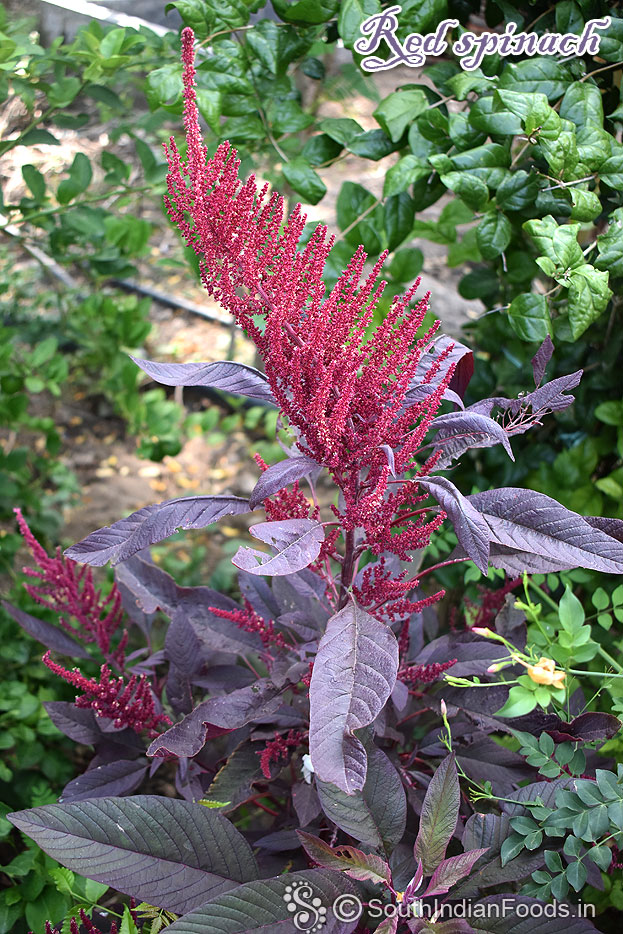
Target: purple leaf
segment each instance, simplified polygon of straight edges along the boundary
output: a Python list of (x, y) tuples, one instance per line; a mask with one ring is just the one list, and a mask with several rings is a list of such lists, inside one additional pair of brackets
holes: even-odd
[(585, 521), (595, 528), (599, 529), (608, 535), (623, 543), (623, 520), (609, 517), (585, 517)]
[(491, 533), (487, 524), (480, 513), (447, 478), (435, 476), (418, 481), (420, 486), (430, 494), (441, 505), (453, 524), (459, 543), (483, 574), (487, 573), (488, 569)]
[(489, 416), (492, 410), (497, 407), (505, 411), (509, 410), (514, 417), (521, 411), (526, 412), (531, 408), (531, 415), (522, 419), (516, 424), (508, 428), (508, 433), (512, 435), (524, 433), (536, 424), (540, 423), (540, 419), (548, 413), (563, 410), (574, 402), (574, 397), (563, 393), (578, 386), (584, 371), (580, 370), (570, 374), (556, 379), (535, 390), (531, 393), (525, 394), (516, 399), (511, 399), (503, 397), (493, 397), (481, 400), (468, 407), (467, 412), (483, 414)]
[(444, 860), (438, 865), (433, 874), (426, 889), (421, 897), (431, 897), (447, 893), (452, 886), (470, 873), (475, 863), (484, 853), (488, 852), (488, 848), (481, 848), (468, 851)]
[(249, 502), (250, 509), (254, 510), (268, 498), (292, 483), (321, 470), (321, 466), (310, 457), (302, 455), (288, 458), (273, 465), (263, 472), (252, 492)]
[[(557, 717), (553, 717), (544, 723), (542, 729), (549, 734), (556, 743), (571, 742), (600, 742), (613, 738), (620, 730), (622, 725), (620, 720), (615, 715), (597, 712), (586, 712), (575, 718), (570, 722), (566, 722)], [(551, 722), (552, 718), (556, 722)]]
[(349, 934), (357, 927), (358, 917), (348, 922), (339, 919), (331, 908), (340, 895), (351, 895), (351, 906), (355, 891), (352, 882), (342, 874), (322, 869), (289, 872), (273, 878), (247, 883), (230, 892), (211, 899), (203, 905), (173, 923), (166, 931), (171, 934), (249, 934), (254, 931), (263, 934), (296, 934), (296, 932), (317, 930), (324, 934)]
[[(411, 386), (407, 392), (404, 399), (403, 405), (399, 413), (400, 415), (408, 408), (416, 403), (425, 401), (435, 392), (436, 386), (429, 384), (420, 384), (422, 385)], [(463, 400), (458, 394), (448, 388), (444, 391), (443, 400), (458, 405), (461, 410), (465, 408)]]
[(250, 548), (240, 547), (232, 561), (235, 566), (251, 574), (262, 575), (289, 575), (303, 569), (317, 559), (321, 545), (324, 540), (324, 532), (322, 524), (312, 519), (297, 518), (278, 521), (264, 522), (250, 527), (249, 531), (258, 539), (275, 547), (276, 553), (272, 555)]
[(415, 860), (421, 860), (426, 874), (433, 872), (445, 857), (447, 847), (454, 833), (458, 819), (460, 800), (460, 791), (454, 754), (450, 754), (439, 765), (430, 782), (425, 795), (420, 816), (420, 824), (414, 848)]
[(573, 373), (558, 378), (547, 383), (521, 399), (522, 404), (530, 403), (533, 413), (542, 413), (560, 411), (566, 408), (574, 401), (574, 397), (563, 394), (578, 386), (583, 374), (583, 370), (578, 370)]
[(398, 844), (404, 835), (407, 812), (406, 796), (399, 774), (385, 753), (369, 741), (366, 745), (368, 761), (366, 781), (362, 790), (348, 795), (334, 785), (317, 779), (316, 785), (322, 809), (327, 817), (343, 831), (366, 846), (385, 847), (388, 851)]
[(438, 386), (448, 371), (450, 365), (455, 363), (455, 370), (449, 388), (455, 392), (462, 398), (474, 371), (473, 353), (468, 347), (457, 340), (442, 334), (434, 339), (429, 347), (427, 352), (423, 354), (418, 364), (415, 377), (413, 383), (421, 383), (430, 369), (431, 364), (435, 362), (448, 346), (453, 345), (452, 349), (446, 357), (435, 375), (430, 381), (430, 385)]
[(366, 854), (362, 851), (354, 847), (345, 845), (339, 846), (331, 846), (313, 834), (298, 830), (297, 834), (308, 856), (319, 866), (344, 872), (351, 877), (359, 881), (371, 881), (375, 883), (391, 883), (391, 868), (384, 859), (374, 854)]
[(238, 582), (241, 594), (251, 605), (255, 612), (266, 621), (276, 620), (282, 611), (280, 606), (274, 595), (272, 590), (267, 581), (262, 578), (241, 570), (238, 576)]
[(116, 797), (45, 806), (13, 813), (7, 816), (12, 823), (35, 841), (49, 855), (71, 870), (136, 898), (177, 913), (185, 913), (243, 882), (257, 878), (257, 867), (250, 847), (244, 838), (222, 815), (201, 805), (164, 797), (140, 795), (127, 798)]
[(531, 361), (533, 372), (535, 386), (539, 387), (545, 374), (546, 367), (552, 356), (554, 351), (554, 346), (549, 334), (547, 336), (535, 354)]
[(137, 750), (144, 750), (144, 746), (135, 732), (128, 728), (103, 732), (102, 726), (110, 722), (97, 717), (92, 709), (80, 708), (69, 702), (51, 701), (43, 704), (51, 720), (62, 733), (78, 743), (85, 745), (97, 745), (105, 741), (111, 742)]
[(431, 424), (431, 428), (438, 431), (431, 445), (435, 451), (442, 450), (442, 455), (436, 466), (441, 469), (448, 467), (450, 463), (471, 448), (483, 448), (501, 444), (513, 462), (514, 458), (507, 433), (500, 424), (486, 415), (467, 410), (463, 412), (455, 412), (436, 417)]
[[(489, 562), (491, 566), (504, 570), (511, 577), (521, 576), (524, 571), (531, 573), (540, 573), (555, 572), (569, 569), (569, 564), (525, 551), (508, 547), (492, 542), (490, 546)], [(450, 555), (451, 559), (467, 557), (466, 552), (459, 545)]]
[(351, 603), (328, 620), (326, 631), (320, 640), (310, 686), (310, 727), (309, 742), (310, 754), (316, 774), (323, 782), (331, 782), (347, 794), (363, 788), (366, 778), (366, 753), (362, 743), (353, 732), (372, 723), (384, 707), (394, 687), (398, 666), (398, 645), (393, 632), (384, 624), (355, 604)]
[(184, 364), (155, 362), (142, 359), (130, 355), (131, 359), (155, 381), (167, 386), (202, 386), (220, 390), (231, 394), (240, 395), (273, 405), (277, 404), (272, 393), (266, 376), (256, 369), (244, 364), (227, 361), (204, 363), (197, 362)]
[(394, 452), (390, 446), (386, 444), (380, 446), (381, 450), (385, 453), (390, 473), (392, 477), (396, 478), (395, 465), (395, 461)]
[(253, 782), (259, 780), (266, 781), (261, 770), (260, 758), (258, 754), (258, 743), (251, 743), (247, 739), (235, 748), (225, 763), (215, 776), (203, 798), (208, 801), (215, 801), (223, 804), (227, 802), (226, 806), (221, 808), (221, 813), (225, 813), (236, 808), (251, 796)]
[[(532, 568), (538, 567), (553, 561), (558, 563), (558, 567), (573, 568), (580, 567), (615, 574), (623, 574), (623, 543), (591, 525), (583, 518), (544, 494), (518, 488), (502, 488), (472, 495), (467, 498), (483, 516), (490, 528), (492, 541), (518, 552), (533, 555)], [(491, 563), (497, 566), (492, 547)]]
[(234, 600), (207, 587), (179, 587), (171, 576), (138, 553), (131, 557), (116, 569), (116, 580), (121, 581), (134, 599), (137, 607), (145, 612), (152, 613), (159, 609), (172, 618), (177, 612), (185, 614), (203, 645), (211, 649), (245, 655), (250, 651), (261, 649), (261, 641), (257, 635), (237, 628), (235, 624), (210, 612), (209, 607), (230, 611), (241, 610)]
[(85, 647), (76, 641), (68, 634), (58, 627), (37, 618), (14, 606), (3, 599), (1, 603), (6, 612), (19, 624), (21, 628), (37, 641), (53, 651), (63, 655), (76, 658), (87, 659), (91, 657)]
[(143, 757), (136, 760), (118, 760), (89, 769), (82, 775), (68, 783), (63, 790), (58, 802), (73, 802), (89, 798), (125, 795), (129, 794), (140, 786), (150, 764)]
[(301, 782), (292, 786), (292, 801), (298, 820), (300, 826), (305, 827), (313, 821), (321, 812), (321, 807), (317, 792), (314, 786), (305, 782)]
[(202, 702), (188, 716), (153, 740), (147, 752), (148, 756), (160, 756), (170, 753), (179, 757), (191, 757), (197, 754), (203, 747), (209, 734), (217, 735), (236, 729), (257, 718), (275, 713), (281, 704), (280, 695), (285, 687), (278, 687), (269, 679), (261, 679), (248, 686), (234, 691), (227, 695), (211, 698)]
[(165, 658), (170, 664), (167, 682), (167, 697), (174, 713), (189, 713), (192, 709), (192, 698), (191, 687), (193, 678), (201, 669), (204, 659), (201, 649), (201, 642), (186, 614), (183, 610), (174, 614), (165, 636)]
[(112, 526), (99, 529), (65, 551), (66, 555), (74, 560), (94, 566), (101, 566), (109, 562), (114, 565), (144, 549), (171, 536), (178, 530), (203, 528), (228, 515), (238, 515), (249, 511), (248, 501), (239, 497), (227, 495), (213, 496), (197, 496), (175, 499), (144, 507), (126, 518), (117, 521)]

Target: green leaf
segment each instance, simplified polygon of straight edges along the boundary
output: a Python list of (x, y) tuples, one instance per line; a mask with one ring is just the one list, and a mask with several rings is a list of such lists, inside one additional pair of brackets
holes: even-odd
[(174, 105), (181, 99), (183, 87), (181, 69), (177, 63), (171, 63), (149, 72), (147, 79), (146, 92), (150, 108), (155, 109), (164, 104)]
[(360, 27), (364, 20), (370, 16), (380, 12), (381, 8), (379, 0), (343, 0), (339, 5), (338, 26), (339, 34), (347, 48), (352, 48), (354, 41), (362, 36)]
[(299, 157), (283, 165), (283, 174), (286, 180), (297, 193), (308, 203), (317, 204), (327, 192), (326, 186), (320, 177), (303, 158)]
[(589, 848), (587, 856), (604, 872), (607, 872), (612, 862), (612, 852), (608, 846), (604, 845), (598, 845)]
[(595, 410), (595, 417), (606, 424), (617, 426), (623, 425), (623, 401), (607, 401), (599, 404)]
[(510, 221), (503, 213), (494, 210), (485, 215), (476, 230), (476, 237), (479, 250), (485, 259), (494, 259), (505, 250), (510, 242), (512, 233)]
[(389, 138), (382, 129), (377, 130), (371, 130), (363, 133), (349, 142), (346, 148), (352, 153), (366, 159), (377, 161), (393, 152), (397, 147)]
[(201, 41), (207, 38), (210, 33), (210, 27), (214, 20), (214, 16), (209, 5), (202, 0), (174, 0), (174, 2), (167, 3), (165, 7), (165, 13), (167, 13), (172, 9), (177, 9), (185, 26), (192, 28), (197, 40)]
[(76, 77), (65, 77), (53, 83), (47, 93), (48, 100), (51, 106), (58, 108), (64, 108), (70, 105), (81, 91), (82, 87), (81, 81)]
[(598, 587), (591, 595), (591, 601), (597, 610), (605, 610), (610, 604), (610, 599), (606, 591), (602, 587)]
[(421, 271), (424, 259), (422, 251), (417, 248), (406, 248), (396, 251), (388, 267), (388, 270), (394, 279), (401, 283), (413, 281)]
[(48, 131), (44, 129), (40, 129), (36, 128), (26, 133), (22, 139), (22, 145), (27, 146), (42, 145), (60, 145), (59, 140)]
[(603, 209), (599, 197), (593, 192), (575, 187), (570, 187), (569, 192), (573, 206), (571, 218), (583, 222), (588, 222), (593, 220), (601, 214)]
[(567, 866), (566, 874), (566, 878), (575, 891), (578, 892), (583, 888), (587, 880), (588, 873), (584, 863), (579, 860)]
[(567, 284), (566, 277), (569, 271), (582, 266), (585, 262), (581, 247), (577, 241), (577, 235), (580, 228), (579, 224), (558, 225), (552, 215), (548, 215), (543, 218), (529, 221), (523, 224), (523, 229), (531, 236), (540, 252), (550, 261), (549, 271), (544, 268), (540, 257), (537, 261), (548, 274)]
[(536, 176), (522, 170), (518, 170), (508, 175), (497, 188), (496, 201), (499, 208), (505, 211), (518, 211), (534, 204), (538, 190), (538, 182)]
[(285, 100), (277, 98), (271, 102), (267, 109), (268, 118), (272, 125), (274, 134), (279, 137), (287, 133), (298, 133), (307, 128), (313, 122), (313, 117), (303, 111), (300, 105), (297, 101), (288, 99)]
[(544, 94), (549, 101), (555, 101), (564, 94), (572, 79), (568, 66), (560, 64), (550, 57), (539, 57), (516, 63), (507, 62), (498, 81), (498, 88), (503, 89), (531, 93), (536, 92)]
[(551, 325), (547, 301), (543, 295), (532, 293), (523, 293), (512, 300), (508, 313), (511, 326), (518, 337), (525, 341), (543, 341), (551, 332)]
[(74, 883), (75, 877), (74, 873), (62, 866), (58, 866), (53, 869), (49, 870), (49, 875), (53, 880), (58, 891), (63, 894), (72, 895), (72, 890)]
[[(344, 182), (337, 199), (337, 221), (341, 231), (350, 228), (345, 236), (345, 240), (354, 247), (362, 243), (369, 254), (378, 254), (381, 249), (381, 243), (378, 232), (382, 225), (382, 216), (380, 207), (373, 208), (376, 200), (372, 194), (360, 185), (352, 182)], [(362, 221), (356, 222), (366, 211), (368, 212)]]
[(597, 238), (597, 247), (599, 255), (595, 265), (598, 269), (606, 271), (615, 277), (623, 277), (623, 208), (617, 208), (609, 217), (608, 229)]
[(572, 270), (569, 286), (569, 318), (573, 337), (577, 340), (584, 332), (605, 310), (613, 293), (608, 286), (608, 273), (599, 271), (590, 265), (586, 264)]
[(124, 28), (113, 28), (105, 34), (101, 41), (99, 50), (101, 57), (107, 60), (120, 54), (123, 48), (126, 32)]
[(566, 90), (560, 106), (560, 117), (569, 120), (579, 128), (585, 127), (588, 123), (596, 123), (600, 128), (603, 124), (604, 117), (601, 93), (598, 87), (587, 82), (574, 82)]
[(34, 931), (43, 931), (47, 920), (51, 920), (54, 925), (63, 918), (70, 902), (66, 895), (59, 892), (52, 886), (46, 885), (34, 901), (27, 902), (25, 909), (26, 920), (30, 929)]
[(221, 125), (220, 121), (222, 96), (220, 92), (203, 88), (197, 88), (197, 103), (200, 114), (214, 133), (218, 135), (221, 129)]
[(496, 716), (507, 717), (519, 717), (531, 712), (537, 705), (537, 700), (533, 691), (528, 690), (520, 685), (517, 685), (510, 688), (508, 699), (501, 709), (496, 712)]
[(431, 173), (429, 168), (417, 157), (411, 154), (408, 154), (403, 157), (389, 169), (385, 177), (383, 193), (383, 197), (387, 198), (407, 190), (409, 186), (420, 179), (428, 177)]
[(460, 799), (460, 790), (454, 754), (450, 754), (440, 763), (429, 784), (422, 806), (419, 829), (414, 849), (415, 858), (421, 860), (426, 874), (432, 873), (445, 857), (446, 850), (454, 832), (458, 818)]
[(343, 148), (341, 144), (326, 134), (317, 134), (310, 138), (303, 148), (302, 153), (302, 157), (313, 166), (318, 166), (333, 161), (341, 153)]
[(524, 849), (525, 841), (524, 837), (518, 834), (512, 834), (503, 841), (500, 851), (501, 866), (503, 867), (520, 853)]
[(452, 190), (461, 197), (466, 204), (475, 211), (481, 211), (485, 206), (489, 198), (489, 193), (488, 188), (484, 181), (475, 175), (465, 171), (453, 171), (441, 175), (441, 180), (446, 187)]
[(72, 200), (85, 191), (88, 187), (92, 178), (92, 170), (88, 157), (79, 151), (75, 156), (69, 171), (69, 178), (62, 181), (59, 185), (57, 191), (57, 198), (60, 204), (65, 204)]
[(45, 197), (46, 185), (44, 177), (32, 164), (22, 165), (22, 175), (34, 198), (38, 202), (43, 201)]
[(581, 603), (577, 597), (573, 594), (568, 584), (559, 604), (559, 619), (561, 624), (566, 631), (571, 633), (575, 632), (583, 626), (585, 619), (585, 614)]
[(523, 128), (521, 119), (515, 114), (507, 110), (501, 109), (501, 105), (496, 102), (493, 96), (487, 96), (481, 98), (471, 105), (468, 118), (471, 125), (478, 130), (492, 136), (514, 136), (520, 134)]
[(347, 118), (329, 118), (322, 120), (319, 124), (319, 129), (341, 145), (346, 146), (357, 137), (363, 134), (363, 128), (354, 120)]
[(400, 140), (407, 128), (415, 118), (425, 111), (429, 105), (424, 91), (420, 88), (408, 88), (404, 90), (392, 93), (382, 101), (373, 114), (377, 121), (394, 143)]
[(405, 192), (387, 199), (384, 206), (384, 227), (387, 237), (387, 247), (391, 252), (402, 243), (409, 235), (413, 227), (415, 211), (414, 200)]
[(123, 915), (120, 928), (119, 929), (119, 934), (138, 934), (138, 930), (130, 912), (129, 905), (123, 905)]
[(325, 22), (333, 18), (339, 7), (341, 0), (297, 0), (297, 2), (290, 2), (290, 0), (274, 0), (273, 5), (275, 11), (282, 20), (299, 25), (313, 25)]

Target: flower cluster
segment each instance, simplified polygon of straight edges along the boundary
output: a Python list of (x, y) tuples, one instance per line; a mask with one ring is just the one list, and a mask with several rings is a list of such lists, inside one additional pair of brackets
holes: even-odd
[(465, 600), (465, 606), (468, 613), (475, 614), (472, 619), (470, 628), (474, 626), (478, 628), (492, 626), (496, 616), (504, 604), (506, 595), (514, 590), (522, 581), (521, 576), (513, 579), (509, 579), (500, 587), (494, 590), (480, 586), (478, 588), (482, 597), (479, 607), (468, 600)]
[[(95, 589), (91, 570), (88, 565), (80, 565), (62, 555), (59, 548), (55, 557), (50, 557), (34, 537), (19, 508), (14, 508), (20, 531), (37, 565), (37, 569), (25, 567), (23, 571), (28, 577), (39, 580), (39, 584), (26, 584), (25, 589), (34, 600), (58, 614), (60, 624), (66, 631), (88, 643), (96, 643), (103, 655), (122, 670), (128, 634), (125, 629), (116, 648), (111, 653), (111, 640), (121, 623), (123, 615), (120, 593), (115, 584), (107, 597), (103, 598), (100, 590)], [(73, 617), (78, 624), (78, 628), (70, 623), (68, 617)]]
[[(70, 934), (79, 934), (81, 924), (85, 927), (88, 934), (103, 934), (100, 930), (92, 921), (86, 913), (83, 908), (79, 908), (79, 917), (80, 923), (75, 916), (70, 919), (69, 924), (69, 928)], [(45, 934), (55, 934), (55, 929), (50, 921), (45, 921)], [(115, 921), (112, 921), (109, 930), (109, 934), (118, 934), (118, 929)], [(33, 934), (33, 932), (28, 933)]]
[(76, 707), (93, 709), (96, 716), (112, 720), (115, 728), (127, 727), (138, 733), (147, 730), (151, 738), (157, 735), (159, 725), (172, 723), (164, 713), (157, 713), (153, 693), (145, 675), (138, 676), (132, 675), (126, 685), (122, 677), (115, 678), (106, 664), (101, 666), (99, 681), (86, 677), (76, 668), (70, 671), (52, 660), (48, 650), (43, 657), (44, 664), (53, 672), (84, 693), (75, 700)]
[(236, 610), (230, 611), (211, 606), (207, 609), (216, 616), (236, 623), (239, 628), (247, 632), (258, 634), (265, 648), (272, 646), (283, 648), (287, 644), (282, 633), (276, 631), (272, 620), (266, 621), (254, 611), (249, 602), (245, 598), (244, 605), (244, 610)]
[(442, 663), (432, 663), (428, 665), (414, 665), (403, 667), (398, 671), (398, 679), (407, 684), (425, 684), (432, 683), (440, 679), (446, 671), (452, 667), (457, 663), (457, 659), (455, 658)]
[[(406, 619), (408, 632), (408, 617), (413, 613), (419, 612), (441, 599), (443, 591), (415, 601), (408, 598), (407, 594), (413, 591), (413, 581), (407, 578), (407, 571), (403, 570), (396, 577), (387, 565), (385, 558), (381, 557), (378, 562), (365, 568), (360, 586), (354, 585), (353, 591), (358, 603), (374, 614), (391, 622), (400, 619)], [(408, 643), (400, 646), (402, 654), (408, 649)]]
[[(408, 561), (412, 550), (424, 547), (445, 517), (440, 513), (428, 522), (424, 511), (410, 508), (422, 500), (417, 482), (389, 481), (414, 467), (420, 477), (433, 469), (435, 458), (422, 462), (418, 454), (453, 374), (453, 365), (445, 362), (453, 346), (446, 347), (422, 376), (420, 364), (437, 324), (422, 336), (421, 328), (428, 306), (428, 296), (413, 304), (418, 281), (403, 296), (395, 298), (381, 325), (367, 333), (386, 284), (378, 279), (386, 255), (382, 256), (369, 274), (365, 273), (367, 256), (360, 247), (332, 289), (327, 292), (322, 275), (333, 242), (324, 226), (318, 226), (304, 245), (302, 239), (306, 219), (298, 205), (286, 219), (283, 199), (265, 186), (258, 191), (253, 176), (243, 183), (238, 179), (239, 160), (228, 142), (221, 144), (210, 160), (201, 136), (197, 103), (192, 29), (182, 30), (184, 73), (184, 119), (187, 143), (186, 158), (182, 158), (173, 139), (165, 149), (169, 166), (167, 206), (170, 217), (199, 258), (202, 280), (207, 291), (231, 313), (257, 344), (275, 400), (296, 434), (299, 449), (329, 469), (342, 492), (345, 505), (338, 515), (345, 529), (363, 527), (369, 547), (378, 554), (388, 550)], [(417, 385), (428, 384), (431, 390), (414, 400), (409, 394), (417, 378)], [(296, 493), (295, 509), (306, 509)], [(278, 515), (279, 503), (269, 508)], [(390, 482), (398, 484), (390, 493)]]
[(260, 757), (260, 764), (262, 773), (267, 779), (271, 778), (270, 764), (279, 760), (288, 758), (288, 749), (299, 747), (305, 735), (300, 731), (290, 730), (285, 737), (275, 732), (275, 738), (268, 742), (264, 750), (257, 753)]

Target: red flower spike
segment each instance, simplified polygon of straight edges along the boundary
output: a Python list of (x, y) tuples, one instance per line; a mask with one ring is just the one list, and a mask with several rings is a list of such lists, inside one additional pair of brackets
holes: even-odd
[(273, 621), (266, 621), (255, 612), (249, 602), (245, 599), (245, 609), (230, 611), (220, 609), (216, 607), (208, 607), (209, 612), (220, 618), (231, 620), (237, 624), (238, 628), (248, 632), (259, 634), (263, 645), (267, 648), (272, 645), (280, 649), (287, 645), (283, 635), (275, 630)]
[(398, 673), (398, 679), (408, 684), (414, 684), (418, 683), (427, 684), (439, 680), (446, 671), (457, 663), (457, 658), (441, 663), (432, 663), (428, 665), (414, 665), (401, 668)]
[(82, 696), (77, 697), (75, 703), (77, 707), (93, 709), (97, 717), (102, 717), (112, 720), (116, 728), (128, 727), (138, 733), (146, 730), (153, 739), (158, 733), (157, 727), (161, 724), (171, 724), (170, 719), (166, 715), (156, 712), (153, 694), (145, 675), (138, 676), (132, 675), (126, 685), (122, 677), (115, 678), (106, 664), (102, 665), (99, 681), (86, 677), (76, 668), (70, 671), (51, 660), (49, 651), (41, 658), (45, 665), (53, 672), (78, 689), (84, 692)]
[(302, 742), (304, 735), (301, 731), (290, 730), (286, 737), (276, 733), (274, 740), (268, 742), (264, 750), (257, 753), (260, 757), (260, 764), (262, 773), (266, 779), (271, 779), (270, 763), (288, 758), (288, 749), (298, 747)]
[[(340, 557), (335, 547), (341, 530), (349, 536), (358, 528), (357, 539), (377, 556), (387, 551), (409, 562), (413, 551), (424, 548), (446, 517), (437, 507), (424, 508), (417, 480), (435, 468), (439, 453), (422, 461), (421, 448), (454, 372), (449, 344), (422, 375), (421, 362), (439, 323), (420, 336), (429, 296), (414, 302), (418, 281), (392, 303), (382, 322), (369, 336), (368, 331), (386, 284), (378, 279), (387, 255), (383, 254), (366, 275), (367, 254), (360, 246), (331, 290), (326, 287), (322, 277), (333, 242), (324, 226), (318, 225), (304, 245), (300, 244), (306, 223), (299, 204), (287, 218), (283, 198), (264, 187), (259, 191), (253, 177), (243, 181), (238, 178), (240, 163), (229, 142), (223, 142), (209, 160), (201, 134), (195, 86), (194, 35), (188, 27), (182, 31), (184, 114), (187, 148), (183, 158), (172, 137), (165, 149), (168, 165), (166, 205), (169, 215), (198, 257), (203, 284), (211, 296), (229, 311), (255, 342), (275, 400), (296, 435), (298, 449), (329, 469), (342, 495), (337, 532), (329, 531), (314, 568), (324, 576), (328, 591), (337, 592), (327, 559)], [(358, 594), (372, 610), (391, 620), (410, 613), (419, 605), (406, 599), (407, 585), (388, 580), (376, 582), (377, 592)], [(268, 520), (318, 516), (296, 484), (264, 502)], [(434, 390), (422, 400), (410, 404), (408, 394), (417, 379)], [(258, 626), (257, 621), (246, 615), (232, 620), (243, 626)], [(338, 602), (342, 602), (352, 581), (342, 582)], [(400, 480), (408, 469), (416, 472), (413, 480)]]
[[(103, 598), (100, 591), (95, 589), (91, 569), (86, 565), (80, 565), (62, 555), (59, 548), (55, 557), (49, 557), (32, 533), (19, 508), (14, 509), (20, 531), (39, 569), (23, 568), (24, 574), (41, 582), (36, 584), (26, 584), (25, 589), (35, 601), (59, 614), (59, 624), (69, 633), (87, 643), (96, 643), (102, 654), (121, 669), (124, 665), (124, 652), (128, 638), (127, 630), (123, 631), (119, 645), (111, 652), (111, 640), (121, 623), (123, 615), (120, 593), (115, 584), (107, 597)], [(74, 617), (79, 627), (72, 625), (66, 617)]]

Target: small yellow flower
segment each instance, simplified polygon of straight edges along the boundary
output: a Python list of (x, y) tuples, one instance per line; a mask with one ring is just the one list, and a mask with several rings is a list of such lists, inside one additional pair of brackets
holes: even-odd
[(556, 669), (556, 664), (554, 660), (544, 657), (539, 659), (536, 665), (530, 666), (527, 669), (529, 677), (538, 684), (557, 687), (561, 687), (566, 675), (564, 671)]

